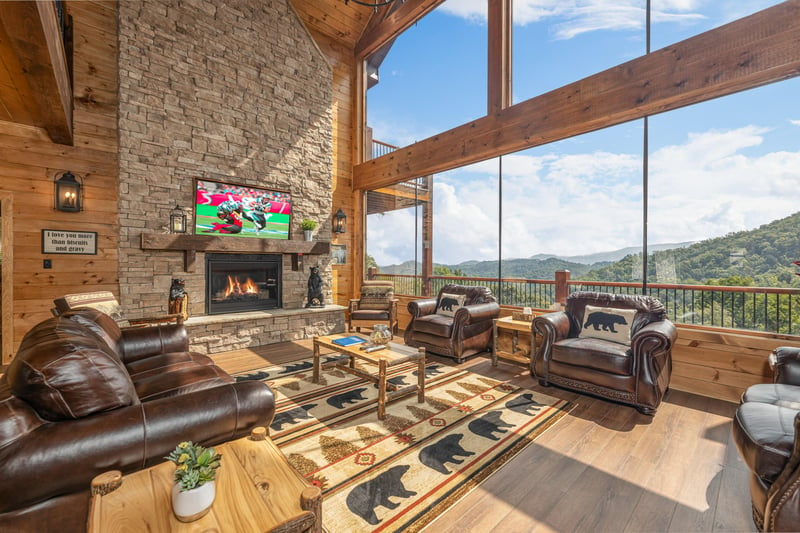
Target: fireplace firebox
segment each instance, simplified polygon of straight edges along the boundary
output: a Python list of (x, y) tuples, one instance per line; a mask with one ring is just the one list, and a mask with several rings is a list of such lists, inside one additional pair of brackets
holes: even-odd
[(282, 276), (282, 256), (278, 254), (216, 254), (208, 253), (206, 257), (206, 311), (208, 315), (280, 308), (282, 304), (281, 282)]

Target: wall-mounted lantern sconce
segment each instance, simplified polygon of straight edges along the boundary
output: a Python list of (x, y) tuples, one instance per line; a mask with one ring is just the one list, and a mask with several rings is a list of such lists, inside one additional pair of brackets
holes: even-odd
[(184, 211), (180, 206), (176, 204), (175, 208), (172, 209), (170, 213), (170, 221), (169, 225), (171, 233), (186, 233), (187, 229), (187, 217)]
[(66, 212), (80, 212), (83, 208), (83, 191), (82, 180), (74, 175), (70, 171), (66, 171), (54, 181), (54, 189), (55, 209)]
[(342, 234), (346, 232), (346, 215), (340, 207), (337, 212), (334, 216), (333, 225), (333, 232)]

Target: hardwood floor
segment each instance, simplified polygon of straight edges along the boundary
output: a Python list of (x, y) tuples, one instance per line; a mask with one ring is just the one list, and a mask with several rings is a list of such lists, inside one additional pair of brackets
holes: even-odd
[[(488, 357), (478, 356), (458, 366), (575, 403), (572, 411), (478, 487), (426, 528), (428, 532), (614, 532), (688, 532), (693, 531), (754, 532), (748, 487), (748, 473), (732, 441), (730, 425), (736, 405), (671, 389), (654, 418), (643, 415), (632, 408), (552, 387), (544, 388), (531, 378), (526, 367), (503, 361), (494, 369)], [(283, 363), (312, 356), (311, 341), (296, 341), (212, 355), (219, 366), (232, 373), (248, 371), (275, 363)], [(453, 360), (430, 355), (430, 359), (455, 365)]]

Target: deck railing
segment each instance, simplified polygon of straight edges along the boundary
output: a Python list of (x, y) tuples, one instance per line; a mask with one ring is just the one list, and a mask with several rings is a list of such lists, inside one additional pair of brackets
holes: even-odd
[[(800, 334), (800, 316), (796, 313), (800, 305), (800, 289), (786, 288), (717, 286), (673, 284), (655, 284), (649, 284), (644, 293), (655, 297), (664, 304), (669, 318), (675, 323), (786, 334)], [(436, 294), (447, 283), (487, 286), (503, 306), (530, 307), (541, 311), (552, 309), (557, 302), (556, 280), (505, 279), (446, 276), (432, 276), (431, 280), (431, 294)], [(640, 283), (606, 282), (571, 280), (566, 282), (569, 293), (582, 290), (622, 294), (643, 294)], [(421, 276), (377, 273), (374, 278), (394, 281), (396, 294), (410, 296), (422, 296), (423, 281)]]

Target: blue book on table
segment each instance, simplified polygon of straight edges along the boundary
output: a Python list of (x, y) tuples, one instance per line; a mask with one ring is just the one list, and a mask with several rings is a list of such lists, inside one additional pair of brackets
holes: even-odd
[(339, 338), (332, 341), (335, 344), (342, 346), (347, 346), (367, 342), (366, 340), (360, 337), (356, 336), (349, 336), (347, 337)]

